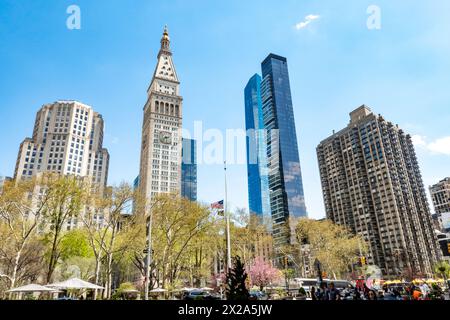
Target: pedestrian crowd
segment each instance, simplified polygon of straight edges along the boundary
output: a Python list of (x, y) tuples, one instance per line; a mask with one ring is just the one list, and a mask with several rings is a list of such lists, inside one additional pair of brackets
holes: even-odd
[(443, 289), (436, 284), (432, 284), (431, 287), (425, 283), (421, 285), (417, 285), (411, 284), (403, 286), (391, 286), (385, 285), (381, 288), (377, 289), (367, 287), (366, 283), (357, 287), (349, 287), (341, 289), (337, 288), (333, 282), (328, 283), (323, 282), (317, 287), (311, 287), (309, 294), (308, 294), (311, 300), (320, 301), (355, 300), (438, 300), (446, 300), (446, 295)]

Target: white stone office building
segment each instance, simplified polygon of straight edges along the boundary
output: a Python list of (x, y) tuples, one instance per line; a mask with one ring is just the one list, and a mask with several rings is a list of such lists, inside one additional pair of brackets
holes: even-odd
[(179, 81), (172, 58), (172, 53), (170, 47), (170, 40), (167, 28), (165, 28), (161, 42), (161, 48), (158, 55), (158, 62), (150, 85), (147, 91), (148, 99), (144, 109), (144, 117), (142, 131), (142, 140), (140, 166), (140, 181), (139, 186), (141, 193), (149, 201), (156, 195), (162, 193), (180, 193), (181, 189), (182, 138), (182, 98), (179, 93)]
[(54, 173), (64, 175), (72, 175), (89, 179), (92, 184), (98, 186), (102, 192), (107, 184), (109, 160), (109, 152), (103, 148), (103, 137), (104, 123), (101, 115), (94, 111), (90, 106), (74, 101), (58, 101), (53, 103), (44, 105), (37, 114), (32, 138), (26, 138), (21, 144), (17, 159), (14, 177), (17, 181), (34, 177), (41, 173)]
[[(75, 176), (83, 183), (88, 183), (94, 189), (103, 194), (106, 189), (109, 165), (109, 153), (103, 146), (103, 140), (104, 122), (101, 115), (96, 112), (89, 106), (76, 101), (58, 101), (53, 103), (44, 105), (37, 114), (32, 138), (26, 138), (21, 144), (16, 163), (14, 179), (18, 181), (34, 178), (40, 179), (46, 173), (50, 173), (68, 176)], [(72, 217), (65, 224), (64, 229), (69, 230), (79, 227), (81, 223), (80, 217)], [(103, 213), (98, 213), (94, 218), (100, 226), (103, 222)], [(39, 187), (34, 191), (38, 194), (43, 193), (43, 189)], [(87, 207), (79, 213), (83, 215)]]

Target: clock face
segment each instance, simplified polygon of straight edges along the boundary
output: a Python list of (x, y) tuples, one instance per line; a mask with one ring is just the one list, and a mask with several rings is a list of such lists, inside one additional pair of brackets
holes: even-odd
[(162, 132), (162, 130), (159, 134), (159, 139), (161, 143), (166, 144), (171, 144), (172, 142), (172, 134), (169, 132)]

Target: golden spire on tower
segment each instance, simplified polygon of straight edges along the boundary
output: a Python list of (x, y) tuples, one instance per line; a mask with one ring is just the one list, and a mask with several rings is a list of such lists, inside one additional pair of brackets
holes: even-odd
[(170, 53), (170, 39), (167, 25), (165, 25), (162, 38), (161, 41), (161, 51), (165, 51), (166, 53)]

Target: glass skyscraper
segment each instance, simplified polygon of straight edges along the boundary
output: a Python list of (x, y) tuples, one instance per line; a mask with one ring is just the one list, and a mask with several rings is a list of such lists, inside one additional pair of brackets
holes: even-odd
[(262, 63), (262, 71), (261, 94), (263, 118), (264, 127), (267, 131), (267, 157), (269, 176), (269, 184), (274, 243), (275, 247), (279, 247), (291, 241), (291, 231), (289, 223), (289, 217), (307, 217), (307, 212), (305, 202), (295, 123), (288, 70), (287, 59), (278, 55), (270, 54)]
[(196, 141), (192, 139), (182, 139), (182, 161), (181, 184), (181, 196), (186, 198), (192, 201), (197, 201), (197, 168), (196, 145)]
[(245, 89), (245, 107), (247, 138), (247, 160), (248, 182), (249, 209), (251, 214), (254, 214), (259, 217), (265, 222), (270, 221), (271, 214), (270, 207), (270, 201), (269, 186), (267, 164), (267, 158), (266, 137), (265, 137), (263, 116), (261, 96), (261, 77), (256, 73), (249, 81)]

